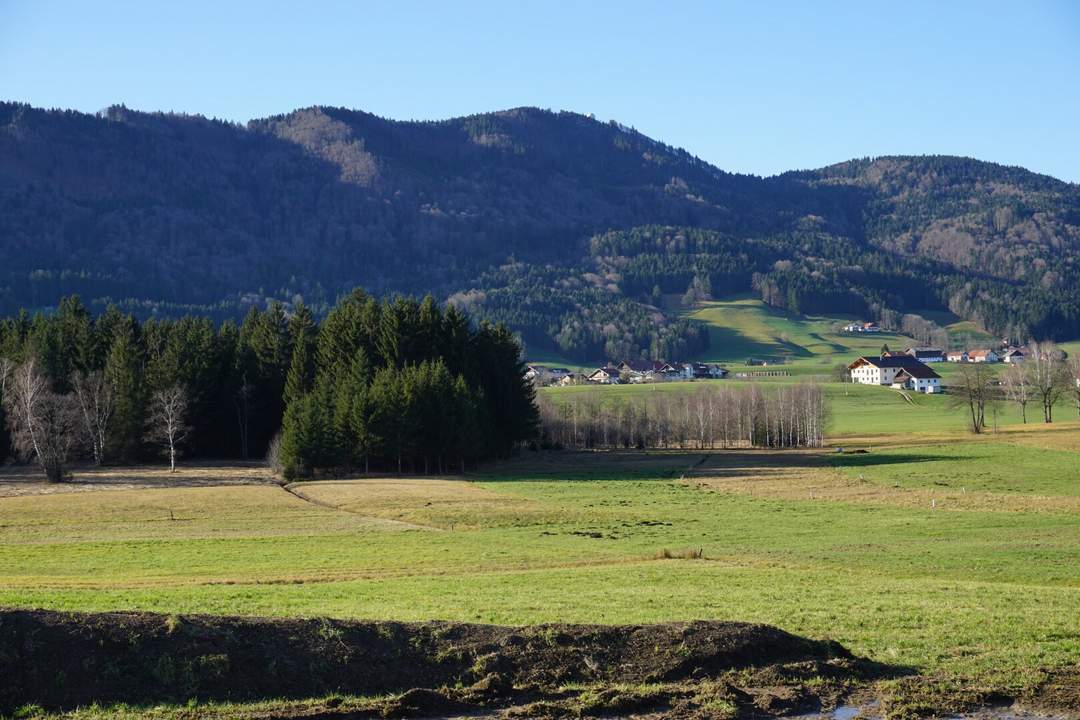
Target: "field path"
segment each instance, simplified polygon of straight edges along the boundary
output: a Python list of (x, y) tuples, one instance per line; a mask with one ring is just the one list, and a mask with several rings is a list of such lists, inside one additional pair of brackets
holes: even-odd
[(380, 517), (376, 515), (369, 515), (349, 509), (342, 505), (338, 505), (310, 497), (297, 489), (298, 483), (291, 483), (280, 486), (284, 491), (304, 502), (320, 507), (338, 511), (366, 518), (381, 524), (385, 524), (402, 529), (433, 531), (442, 531), (442, 528), (430, 525), (425, 525), (398, 520)]

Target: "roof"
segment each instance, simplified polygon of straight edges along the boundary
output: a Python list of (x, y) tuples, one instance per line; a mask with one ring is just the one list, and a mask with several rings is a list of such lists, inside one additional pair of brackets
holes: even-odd
[(987, 356), (992, 353), (996, 355), (997, 354), (994, 350), (990, 349), (980, 349), (976, 350), (972, 350), (968, 352), (969, 356), (978, 356), (983, 357)]
[(920, 363), (920, 366), (906, 367), (897, 374), (896, 379), (903, 375), (916, 379), (929, 379), (940, 378), (940, 375), (926, 365)]
[(625, 360), (619, 364), (619, 368), (625, 367), (631, 370), (642, 373), (655, 372), (660, 372), (666, 369), (670, 368), (669, 364), (663, 361), (633, 360)]
[(921, 355), (928, 356), (942, 356), (944, 353), (941, 349), (932, 347), (910, 347), (905, 350), (905, 353), (912, 354), (917, 357)]

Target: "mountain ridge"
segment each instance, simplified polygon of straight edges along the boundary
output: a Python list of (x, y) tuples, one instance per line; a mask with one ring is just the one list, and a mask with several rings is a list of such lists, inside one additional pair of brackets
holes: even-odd
[[(434, 292), (441, 300), (473, 291), (504, 300), (476, 302), (475, 312), (506, 320), (534, 342), (552, 345), (595, 304), (621, 319), (589, 345), (595, 353), (620, 334), (634, 337), (627, 350), (646, 354), (657, 335), (642, 323), (660, 310), (647, 295), (714, 284), (714, 292), (751, 290), (790, 310), (830, 304), (877, 315), (921, 308), (950, 310), (1001, 334), (1080, 333), (1080, 310), (1070, 296), (1080, 283), (1080, 186), (1020, 168), (955, 156), (881, 156), (763, 177), (730, 173), (615, 121), (604, 123), (585, 115), (524, 107), (434, 121), (396, 121), (358, 110), (316, 106), (239, 124), (191, 115), (137, 112), (118, 105), (95, 115), (3, 103), (0, 110), (0, 310), (51, 306), (66, 292), (79, 292), (96, 307), (113, 301), (142, 314), (194, 308), (220, 315), (238, 315), (249, 301), (304, 299), (319, 308), (355, 284), (380, 294)], [(713, 233), (692, 252), (659, 245), (634, 254), (595, 255), (595, 239), (637, 228), (681, 228)], [(546, 300), (528, 296), (546, 281), (563, 288)], [(632, 284), (616, 279), (622, 267), (634, 270)], [(678, 319), (667, 317), (656, 326), (674, 328)]]

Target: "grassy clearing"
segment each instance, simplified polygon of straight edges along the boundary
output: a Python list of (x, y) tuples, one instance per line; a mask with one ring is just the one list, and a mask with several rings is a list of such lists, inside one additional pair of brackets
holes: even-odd
[(1080, 664), (1080, 514), (1077, 507), (1078, 424), (1068, 426), (1019, 428), (979, 438), (948, 431), (852, 438), (848, 450), (871, 446), (866, 454), (734, 452), (706, 456), (700, 453), (530, 453), (465, 482), (453, 479), (363, 480), (305, 484), (298, 489), (321, 505), (304, 501), (275, 486), (122, 490), (0, 499), (0, 605), (84, 610), (139, 609), (164, 612), (316, 616), (411, 620), (440, 619), (516, 624), (548, 621), (626, 623), (702, 618), (760, 621), (813, 637), (830, 637), (871, 658), (1008, 689), (1034, 683), (1038, 669)]
[(842, 325), (859, 318), (836, 316), (801, 316), (768, 306), (759, 300), (748, 297), (738, 297), (732, 299), (709, 301), (688, 315), (707, 324), (710, 335), (710, 348), (703, 360), (741, 364), (748, 358), (785, 360), (790, 364), (789, 371), (803, 373), (827, 373), (834, 364), (863, 354), (878, 353), (883, 343), (895, 348), (910, 346), (913, 341), (909, 338), (891, 333), (869, 334), (851, 334), (840, 331)]

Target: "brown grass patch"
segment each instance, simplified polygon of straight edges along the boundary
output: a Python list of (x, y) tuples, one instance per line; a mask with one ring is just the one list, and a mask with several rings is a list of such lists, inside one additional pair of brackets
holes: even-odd
[(48, 495), (105, 490), (111, 490), (277, 484), (267, 467), (259, 462), (232, 462), (219, 463), (203, 462), (178, 466), (176, 473), (170, 473), (167, 466), (146, 465), (134, 466), (76, 466), (71, 469), (72, 481), (61, 483), (47, 483), (36, 465), (13, 465), (0, 467), (0, 498), (27, 495)]
[(565, 513), (543, 503), (495, 491), (465, 480), (429, 478), (373, 478), (299, 483), (290, 486), (291, 490), (314, 502), (355, 514), (431, 528), (451, 530), (540, 523), (565, 519)]
[(1080, 422), (1067, 421), (1049, 424), (1033, 422), (1000, 426), (996, 431), (992, 429), (977, 435), (967, 431), (939, 431), (873, 435), (855, 435), (829, 439), (830, 447), (842, 447), (846, 449), (885, 449), (934, 445), (952, 442), (1009, 442), (1039, 448), (1080, 452)]
[(397, 525), (378, 518), (364, 518), (311, 504), (289, 494), (275, 484), (227, 486), (115, 489), (109, 492), (66, 492), (48, 495), (25, 495), (0, 498), (0, 541), (13, 543), (107, 540), (288, 536), (303, 533), (323, 534), (361, 530), (394, 530)]

